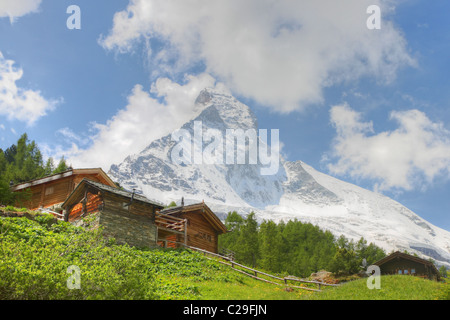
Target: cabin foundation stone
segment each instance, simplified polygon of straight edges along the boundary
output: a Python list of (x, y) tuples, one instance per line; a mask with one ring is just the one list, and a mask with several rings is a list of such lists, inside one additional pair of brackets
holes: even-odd
[(152, 247), (156, 246), (157, 236), (157, 228), (150, 218), (141, 218), (129, 217), (109, 211), (105, 212), (101, 212), (99, 218), (99, 223), (103, 228), (105, 235), (115, 237), (117, 244), (124, 244), (126, 243), (132, 246), (141, 247)]
[(104, 212), (90, 213), (88, 217), (79, 219), (71, 222), (74, 226), (82, 227), (91, 230), (97, 229), (101, 226), (104, 236), (108, 237), (112, 237), (116, 240), (117, 244), (123, 244), (127, 243), (131, 246), (142, 247), (152, 247), (156, 246), (157, 228), (150, 219), (135, 219), (106, 211)]

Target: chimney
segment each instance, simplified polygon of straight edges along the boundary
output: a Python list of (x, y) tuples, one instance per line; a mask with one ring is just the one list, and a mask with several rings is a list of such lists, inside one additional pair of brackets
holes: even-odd
[(137, 189), (133, 188), (133, 190), (130, 201), (128, 204), (124, 204), (124, 207), (129, 207), (132, 203), (134, 199), (135, 194), (135, 190)]
[(184, 197), (182, 197), (181, 202), (181, 206), (184, 206)]

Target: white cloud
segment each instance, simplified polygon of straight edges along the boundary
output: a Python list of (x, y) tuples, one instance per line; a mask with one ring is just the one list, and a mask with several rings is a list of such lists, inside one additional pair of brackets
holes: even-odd
[(30, 126), (47, 113), (55, 108), (57, 101), (50, 101), (41, 96), (40, 91), (28, 90), (20, 88), (15, 83), (22, 78), (23, 70), (19, 69), (13, 67), (14, 61), (5, 59), (2, 53), (0, 51), (0, 115), (5, 115), (10, 119), (15, 119), (25, 122)]
[(25, 15), (31, 13), (36, 12), (39, 8), (40, 4), (42, 0), (2, 0), (0, 3), (0, 18), (5, 17), (9, 17), (11, 23), (13, 23), (17, 18)]
[[(144, 40), (153, 65), (163, 71), (184, 72), (195, 64), (204, 63), (207, 71), (222, 81), (233, 91), (283, 112), (302, 109), (309, 103), (317, 103), (323, 101), (323, 89), (328, 86), (369, 75), (384, 83), (392, 81), (399, 67), (416, 64), (408, 53), (406, 42), (402, 35), (388, 19), (392, 11), (392, 0), (349, 0), (345, 1), (327, 0), (284, 1), (236, 0), (193, 0), (179, 1), (157, 0), (131, 0), (126, 10), (116, 13), (113, 20), (113, 26), (109, 34), (99, 39), (100, 45), (109, 50), (117, 50), (123, 53), (133, 51), (136, 43)], [(376, 4), (382, 8), (382, 30), (367, 30), (366, 21), (369, 16), (366, 12), (367, 6)], [(148, 42), (152, 39), (157, 39), (161, 45), (152, 47)]]
[(128, 97), (128, 105), (123, 109), (119, 111), (105, 124), (95, 123), (90, 124), (97, 133), (91, 138), (88, 148), (84, 148), (86, 138), (77, 136), (69, 128), (64, 128), (58, 131), (66, 138), (72, 137), (71, 147), (67, 150), (59, 146), (52, 148), (46, 144), (44, 154), (58, 158), (65, 154), (66, 159), (76, 167), (88, 167), (99, 166), (108, 171), (111, 164), (121, 162), (126, 156), (140, 152), (152, 141), (172, 132), (191, 118), (196, 112), (194, 102), (201, 90), (207, 87), (222, 88), (222, 84), (215, 84), (215, 80), (209, 74), (202, 74), (198, 76), (187, 76), (184, 84), (180, 85), (165, 78), (160, 78), (154, 83), (149, 91), (145, 90), (141, 85), (136, 85)]
[(347, 104), (335, 106), (330, 110), (331, 122), (336, 127), (337, 135), (333, 144), (332, 157), (336, 158), (336, 162), (328, 165), (330, 172), (339, 175), (349, 175), (354, 178), (372, 179), (377, 181), (373, 188), (380, 191), (387, 190), (409, 190), (426, 188), (438, 177), (450, 178), (450, 132), (441, 123), (433, 122), (422, 112), (418, 110), (398, 111), (392, 111), (390, 118), (398, 123), (398, 129), (375, 134), (372, 122), (364, 122), (361, 118), (361, 114), (351, 109)]
[(74, 141), (78, 143), (79, 145), (83, 146), (87, 145), (90, 141), (88, 138), (84, 138), (78, 135), (69, 128), (67, 127), (65, 127), (60, 129), (55, 132), (59, 135), (60, 135), (70, 142)]

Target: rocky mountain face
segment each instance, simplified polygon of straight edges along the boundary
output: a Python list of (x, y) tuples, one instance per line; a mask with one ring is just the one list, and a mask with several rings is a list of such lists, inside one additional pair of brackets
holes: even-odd
[[(271, 147), (275, 141), (268, 142), (275, 133), (259, 131), (256, 118), (251, 109), (228, 94), (205, 88), (199, 95), (195, 103), (197, 115), (175, 132), (152, 142), (140, 154), (130, 155), (120, 164), (111, 166), (109, 175), (127, 189), (135, 189), (149, 198), (165, 203), (173, 201), (179, 203), (182, 197), (187, 204), (204, 200), (222, 219), (230, 211), (236, 210), (240, 215), (254, 211), (259, 219), (270, 219), (275, 221), (293, 219), (316, 224), (338, 236), (342, 234), (348, 238), (357, 240), (361, 237), (382, 247), (388, 252), (392, 250), (407, 250), (425, 258), (433, 258), (437, 264), (450, 266), (450, 233), (429, 223), (410, 210), (390, 198), (342, 181), (320, 172), (301, 161), (292, 162), (283, 160)], [(268, 167), (277, 168), (268, 174)], [(244, 139), (244, 143), (238, 144), (238, 138)], [(245, 154), (244, 162), (240, 155)], [(228, 142), (232, 148), (227, 147)]]

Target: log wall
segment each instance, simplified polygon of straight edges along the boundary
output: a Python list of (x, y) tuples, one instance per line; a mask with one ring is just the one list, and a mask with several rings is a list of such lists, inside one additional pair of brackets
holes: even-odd
[(96, 174), (91, 175), (74, 175), (34, 186), (27, 189), (31, 194), (30, 199), (18, 205), (18, 206), (27, 208), (33, 210), (35, 210), (41, 207), (47, 208), (63, 203), (83, 178), (87, 178), (94, 181), (104, 183), (104, 181)]
[(202, 215), (201, 211), (199, 210), (181, 214), (180, 218), (186, 218), (188, 222), (187, 223), (187, 245), (195, 247), (209, 251), (209, 252), (218, 253), (218, 236), (217, 232), (211, 225)]

